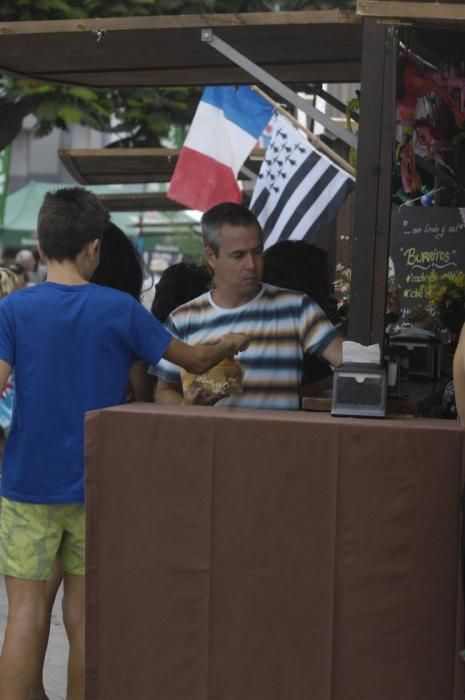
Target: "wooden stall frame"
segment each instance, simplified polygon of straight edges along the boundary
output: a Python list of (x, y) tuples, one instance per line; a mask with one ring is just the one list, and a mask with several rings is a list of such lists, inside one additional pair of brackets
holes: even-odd
[(358, 0), (357, 5), (357, 14), (367, 17), (376, 17), (387, 21), (398, 20), (420, 20), (455, 21), (465, 20), (465, 6), (462, 4), (457, 4), (438, 2), (431, 3), (419, 2), (412, 2), (404, 0), (399, 1), (377, 0)]
[(392, 170), (395, 121), (395, 65), (397, 50), (397, 36), (394, 30), (371, 18), (364, 21), (364, 35), (362, 65), (362, 81), (359, 140), (354, 218), (352, 238), (352, 278), (349, 325), (349, 338), (365, 344), (378, 343), (382, 348), (384, 343), (384, 317), (386, 305), (386, 284), (389, 254), (390, 219), (392, 184)]

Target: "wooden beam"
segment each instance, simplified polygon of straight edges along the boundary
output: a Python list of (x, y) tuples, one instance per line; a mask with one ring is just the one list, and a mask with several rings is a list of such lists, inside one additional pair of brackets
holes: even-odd
[[(83, 185), (96, 184), (138, 184), (146, 182), (169, 182), (171, 178), (180, 153), (180, 149), (159, 148), (106, 148), (102, 149), (58, 149), (59, 158), (76, 181)], [(248, 170), (257, 175), (264, 157), (265, 149), (253, 149), (245, 164)], [(239, 178), (245, 185), (251, 182), (244, 174), (240, 173)]]
[(392, 177), (396, 143), (396, 85), (398, 46), (397, 30), (389, 26), (386, 35), (385, 47), (381, 121), (380, 128), (380, 163), (377, 198), (378, 205), (377, 210), (375, 245), (373, 294), (372, 299), (371, 342), (379, 344), (382, 351), (384, 346), (385, 330), (385, 316), (387, 305), (387, 284), (390, 248), (391, 209), (392, 195)]
[(101, 87), (243, 84), (250, 84), (250, 75), (209, 49), (200, 39), (202, 29), (210, 28), (224, 41), (285, 83), (324, 82), (358, 82), (360, 78), (362, 20), (354, 12), (316, 11), (142, 17), (41, 21), (0, 22), (0, 69), (5, 73), (34, 80)]
[[(83, 85), (91, 87), (129, 87), (133, 86), (146, 87), (154, 87), (154, 69), (123, 69), (104, 71), (96, 69), (64, 72), (55, 68), (48, 71), (41, 71), (40, 76), (32, 76), (37, 80), (70, 85)], [(305, 83), (321, 81), (325, 83), (360, 82), (360, 64), (357, 60), (342, 60), (310, 63), (288, 64), (272, 63), (266, 65), (267, 70), (284, 82), (294, 83), (299, 82)], [(189, 68), (156, 68), (156, 86), (191, 85), (209, 85), (218, 82), (208, 78), (205, 67), (190, 66)], [(249, 84), (253, 81), (250, 74), (231, 64), (230, 66), (219, 66), (209, 70), (220, 78), (222, 84)], [(26, 77), (32, 74), (27, 71), (15, 71), (5, 68), (5, 73), (15, 77)]]
[(391, 198), (392, 156), (394, 145), (395, 105), (395, 34), (393, 29), (373, 19), (366, 19), (364, 25), (364, 34), (362, 64), (362, 81), (359, 140), (353, 235), (352, 240), (352, 278), (349, 323), (349, 338), (363, 344), (378, 343), (383, 346), (387, 271), (388, 267)]
[(185, 210), (185, 206), (167, 198), (165, 193), (155, 192), (139, 192), (141, 193), (109, 194), (104, 194), (98, 195), (101, 202), (111, 211), (116, 211), (120, 212), (127, 211), (162, 211)]
[(128, 17), (121, 18), (117, 17), (88, 18), (65, 20), (0, 22), (0, 34), (12, 35), (17, 34), (36, 34), (39, 29), (41, 33), (96, 32), (110, 32), (142, 30), (158, 30), (212, 27), (213, 28), (254, 26), (277, 26), (323, 24), (350, 24), (359, 23), (360, 19), (353, 12), (336, 10), (311, 10), (284, 12), (265, 12), (170, 15), (156, 16)]
[(402, 20), (421, 20), (452, 21), (465, 20), (465, 7), (464, 3), (458, 4), (435, 2), (411, 2), (404, 0), (400, 1), (376, 0), (358, 0), (357, 5), (357, 14), (368, 17), (376, 17), (385, 19)]

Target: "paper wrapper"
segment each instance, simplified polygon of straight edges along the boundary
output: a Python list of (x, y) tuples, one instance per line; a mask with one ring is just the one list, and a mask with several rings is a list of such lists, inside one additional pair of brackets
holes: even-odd
[(197, 387), (207, 390), (213, 394), (221, 397), (240, 394), (243, 388), (244, 368), (242, 364), (236, 360), (224, 360), (206, 372), (199, 375), (192, 374), (181, 368), (181, 380), (184, 393), (189, 389), (191, 391)]

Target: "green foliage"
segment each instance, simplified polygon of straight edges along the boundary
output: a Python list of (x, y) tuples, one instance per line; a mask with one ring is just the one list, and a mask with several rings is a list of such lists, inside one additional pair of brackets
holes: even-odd
[(118, 0), (3, 0), (0, 7), (0, 21), (33, 20), (74, 19), (89, 17), (118, 17), (175, 14), (190, 14), (244, 12), (289, 11), (309, 9), (355, 9), (355, 0)]

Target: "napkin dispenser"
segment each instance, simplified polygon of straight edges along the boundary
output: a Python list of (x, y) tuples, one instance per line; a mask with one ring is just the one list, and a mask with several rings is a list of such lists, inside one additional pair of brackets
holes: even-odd
[(441, 364), (442, 344), (435, 334), (427, 330), (412, 327), (404, 329), (399, 333), (390, 337), (390, 346), (401, 348), (408, 352), (409, 360), (409, 376), (425, 378), (432, 380), (440, 378), (441, 374)]
[(386, 413), (387, 381), (385, 368), (378, 364), (355, 362), (346, 362), (335, 368), (333, 378), (333, 385), (331, 414), (338, 416), (384, 417)]

